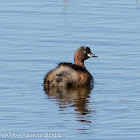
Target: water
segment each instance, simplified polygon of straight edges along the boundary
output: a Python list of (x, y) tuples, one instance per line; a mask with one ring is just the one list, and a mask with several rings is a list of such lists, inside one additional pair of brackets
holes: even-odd
[[(18, 0), (1, 0), (0, 9), (0, 80), (0, 132), (1, 139), (21, 139), (72, 139), (83, 140), (87, 139), (104, 140), (116, 140), (121, 139), (132, 140), (138, 140), (140, 137), (140, 93), (140, 54), (140, 32), (139, 28), (140, 22), (140, 6), (138, 0), (114, 1), (98, 0), (94, 1), (90, 0), (82, 1), (76, 0), (50, 1), (38, 0), (34, 1)], [(67, 91), (63, 89), (55, 89), (47, 94), (42, 87), (44, 75), (51, 69), (55, 68), (59, 62), (73, 62), (73, 55), (75, 51), (80, 45), (85, 45), (90, 46), (91, 50), (100, 57), (90, 59), (85, 62), (86, 67), (93, 76), (95, 80), (94, 88), (91, 90), (83, 88), (74, 90)]]

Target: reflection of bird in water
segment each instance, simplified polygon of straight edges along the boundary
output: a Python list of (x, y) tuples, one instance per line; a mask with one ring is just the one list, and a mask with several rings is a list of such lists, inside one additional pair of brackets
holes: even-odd
[[(55, 87), (45, 88), (44, 86), (44, 89), (47, 95), (50, 97), (57, 99), (59, 107), (62, 109), (63, 108), (70, 107), (71, 105), (72, 103), (72, 107), (75, 107), (75, 111), (80, 113), (81, 115), (85, 115), (89, 113), (90, 113), (90, 111), (87, 106), (89, 102), (88, 99), (91, 89), (91, 87), (89, 86), (84, 86), (86, 87), (73, 88), (69, 88)], [(70, 106), (68, 106), (69, 104)]]

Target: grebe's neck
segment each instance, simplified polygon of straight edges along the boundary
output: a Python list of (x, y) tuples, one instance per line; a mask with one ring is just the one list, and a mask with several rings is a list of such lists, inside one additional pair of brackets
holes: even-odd
[(74, 56), (74, 60), (75, 64), (76, 64), (86, 69), (86, 67), (84, 65), (84, 58), (83, 54), (79, 48), (75, 53)]
[(84, 61), (83, 61), (80, 59), (74, 59), (75, 64), (80, 66), (86, 69), (86, 67), (84, 65)]

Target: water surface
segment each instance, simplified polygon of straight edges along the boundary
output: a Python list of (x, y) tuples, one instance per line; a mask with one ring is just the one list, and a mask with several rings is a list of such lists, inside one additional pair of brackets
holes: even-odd
[[(51, 135), (53, 139), (72, 139), (83, 140), (87, 139), (104, 140), (116, 140), (121, 139), (132, 140), (138, 140), (140, 136), (140, 93), (140, 43), (140, 32), (139, 28), (140, 22), (140, 8), (138, 0), (115, 1), (97, 0), (76, 1), (72, 0), (50, 1), (38, 0), (34, 1), (18, 0), (1, 0), (0, 9), (0, 66), (0, 92), (0, 137), (2, 138), (7, 131), (8, 134), (4, 137), (14, 139), (16, 136), (12, 133), (21, 134), (20, 138), (29, 139), (50, 139)], [(42, 87), (44, 75), (51, 69), (55, 68), (59, 62), (73, 62), (73, 55), (75, 51), (80, 45), (86, 45), (90, 47), (93, 53), (97, 54), (100, 57), (90, 59), (85, 62), (86, 67), (93, 76), (95, 80), (94, 88), (92, 90), (85, 88), (67, 91), (63, 89), (55, 89), (47, 94)], [(34, 134), (41, 134), (36, 136)]]

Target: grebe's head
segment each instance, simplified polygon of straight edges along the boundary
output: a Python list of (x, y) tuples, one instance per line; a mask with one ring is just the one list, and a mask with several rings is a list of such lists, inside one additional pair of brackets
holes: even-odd
[(89, 47), (85, 46), (81, 46), (80, 49), (79, 47), (75, 53), (74, 58), (75, 62), (77, 60), (81, 61), (79, 60), (83, 61), (82, 62), (87, 59), (93, 57), (98, 57), (98, 56), (92, 53)]

